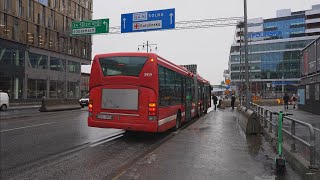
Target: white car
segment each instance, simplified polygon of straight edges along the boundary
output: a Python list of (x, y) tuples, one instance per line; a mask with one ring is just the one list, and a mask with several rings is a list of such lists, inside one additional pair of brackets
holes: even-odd
[(88, 106), (89, 102), (89, 94), (86, 95), (86, 96), (79, 100), (80, 105), (83, 109), (84, 106)]
[(0, 92), (0, 109), (1, 111), (5, 111), (9, 106), (9, 98), (8, 94), (4, 92)]

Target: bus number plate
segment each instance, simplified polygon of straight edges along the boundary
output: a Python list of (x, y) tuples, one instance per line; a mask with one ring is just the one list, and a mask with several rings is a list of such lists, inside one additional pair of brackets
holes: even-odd
[(96, 116), (100, 119), (112, 120), (113, 118), (113, 116), (112, 115), (108, 115), (100, 114)]

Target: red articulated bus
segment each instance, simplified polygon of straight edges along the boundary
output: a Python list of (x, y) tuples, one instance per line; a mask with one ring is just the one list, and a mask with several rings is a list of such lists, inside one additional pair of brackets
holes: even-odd
[(181, 124), (191, 119), (196, 116), (201, 116), (206, 113), (211, 104), (211, 87), (209, 82), (199, 76), (193, 74), (184, 67), (176, 65), (153, 53), (113, 53), (96, 55), (93, 61), (90, 78), (90, 87), (89, 110), (88, 125), (92, 127), (109, 128), (115, 128), (133, 131), (158, 132), (162, 132), (175, 127), (176, 129), (180, 128)]

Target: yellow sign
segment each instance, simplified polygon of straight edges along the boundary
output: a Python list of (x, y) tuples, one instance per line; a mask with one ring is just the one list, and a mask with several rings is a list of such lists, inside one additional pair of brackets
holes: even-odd
[(230, 91), (229, 90), (225, 90), (225, 95), (228, 95)]

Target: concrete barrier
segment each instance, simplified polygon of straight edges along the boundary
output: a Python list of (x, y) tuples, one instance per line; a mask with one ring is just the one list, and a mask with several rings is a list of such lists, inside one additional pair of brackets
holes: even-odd
[(240, 126), (245, 133), (246, 134), (255, 134), (260, 133), (261, 129), (261, 126), (259, 121), (255, 112), (250, 109), (246, 110), (246, 109), (244, 106), (238, 105), (237, 110), (238, 118), (238, 122)]
[[(224, 99), (222, 100), (221, 100), (223, 107), (231, 107), (231, 99)], [(237, 107), (240, 103), (240, 102), (237, 98), (235, 102), (235, 107)]]
[[(282, 105), (282, 102), (279, 104), (277, 99), (259, 99), (257, 100), (253, 100), (252, 102), (261, 106), (275, 106)], [(231, 105), (231, 100), (229, 99), (223, 99), (222, 101), (225, 107), (230, 107)], [(240, 101), (238, 97), (235, 102), (235, 106), (238, 106), (240, 103)], [(246, 101), (244, 100), (242, 104), (245, 105)]]
[(44, 112), (57, 111), (68, 110), (81, 109), (81, 107), (78, 99), (48, 99), (44, 98), (42, 101), (41, 106), (39, 110), (40, 112)]

